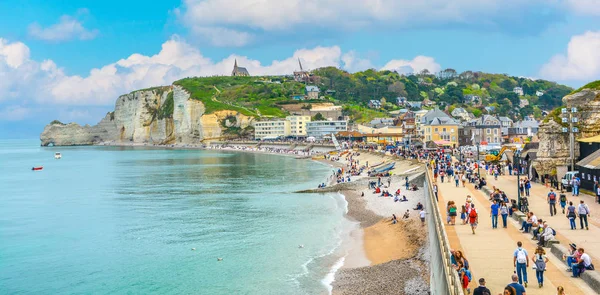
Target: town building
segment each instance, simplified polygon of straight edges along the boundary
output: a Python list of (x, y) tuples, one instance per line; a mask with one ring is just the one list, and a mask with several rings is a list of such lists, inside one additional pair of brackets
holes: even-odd
[(234, 63), (234, 67), (232, 72), (232, 76), (251, 76), (245, 67), (238, 67), (237, 62), (237, 58)]
[(524, 94), (522, 87), (514, 87), (513, 90), (513, 92), (519, 95), (519, 96), (523, 96)]
[(418, 101), (407, 101), (404, 105), (410, 109), (420, 110), (421, 109), (423, 105), (422, 102)]
[(458, 135), (459, 123), (442, 111), (436, 108), (420, 116), (420, 132), (425, 143), (431, 141), (432, 141), (439, 145), (448, 145), (454, 147), (458, 147)]
[(309, 116), (289, 116), (285, 119), (290, 122), (290, 136), (299, 137), (306, 137), (307, 133), (306, 124), (311, 121), (311, 117)]
[(481, 104), (482, 101), (480, 97), (475, 95), (466, 95), (462, 98), (464, 99), (464, 103), (468, 104), (472, 104), (475, 105)]
[(519, 107), (522, 108), (523, 108), (529, 105), (529, 101), (526, 99), (520, 99), (519, 102)]
[(464, 127), (466, 131), (466, 134), (471, 136), (477, 142), (481, 144), (500, 145), (504, 142), (501, 129), (502, 128), (501, 121), (495, 117), (490, 115), (483, 115), (482, 117), (469, 121)]
[(529, 138), (536, 137), (539, 129), (539, 122), (532, 117), (533, 116), (529, 116), (520, 121), (516, 122), (513, 126), (508, 129), (509, 141), (511, 142), (515, 142), (515, 138), (519, 138), (521, 143), (525, 138)]
[(322, 139), (328, 137), (332, 134), (335, 134), (342, 131), (347, 131), (348, 125), (347, 121), (312, 121), (306, 123), (307, 137), (313, 137), (317, 139)]
[(305, 87), (306, 95), (307, 99), (319, 99), (319, 95), (320, 91), (318, 87), (316, 86), (307, 86)]
[(513, 120), (507, 117), (501, 116), (499, 116), (498, 119), (500, 121), (501, 127), (501, 132), (502, 136), (507, 138), (508, 134), (508, 128), (512, 127), (513, 121)]
[(342, 115), (342, 106), (336, 106), (332, 104), (328, 105), (322, 104), (317, 105), (313, 105), (311, 109), (302, 109), (291, 112), (295, 115), (309, 116), (313, 117), (318, 114), (322, 114), (321, 115), (328, 120), (344, 120), (344, 117)]
[(408, 111), (397, 118), (400, 120), (400, 125), (402, 126), (402, 130), (404, 134), (409, 134), (407, 135), (413, 136), (417, 134), (416, 129), (416, 116), (414, 112), (410, 111)]
[(282, 138), (291, 135), (290, 125), (290, 121), (286, 120), (271, 120), (269, 121), (258, 121), (254, 122), (255, 138), (260, 140), (267, 139), (273, 139)]
[(396, 100), (396, 104), (399, 106), (404, 106), (407, 101), (407, 98), (405, 97), (397, 97)]
[(424, 133), (423, 129), (422, 128), (421, 119), (430, 111), (426, 110), (421, 110), (414, 112), (415, 120), (415, 130), (417, 135), (422, 137)]
[(536, 91), (536, 96), (540, 97), (544, 95), (544, 92), (542, 91), (538, 91), (540, 90)]

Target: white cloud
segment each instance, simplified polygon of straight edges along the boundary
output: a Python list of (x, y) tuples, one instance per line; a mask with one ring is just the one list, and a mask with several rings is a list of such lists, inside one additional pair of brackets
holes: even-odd
[(569, 42), (566, 54), (559, 54), (552, 57), (549, 62), (542, 66), (539, 74), (544, 78), (560, 80), (595, 80), (600, 78), (600, 31), (589, 31), (581, 35), (573, 36)]
[[(112, 106), (119, 95), (138, 89), (161, 85), (170, 85), (173, 81), (186, 77), (220, 75), (230, 75), (235, 58), (239, 66), (246, 67), (252, 75), (271, 75), (290, 74), (299, 68), (298, 59), (306, 71), (326, 66), (333, 66), (352, 71), (362, 70), (373, 67), (370, 60), (359, 57), (358, 53), (351, 51), (345, 53), (337, 46), (296, 50), (289, 58), (273, 61), (268, 64), (243, 56), (231, 55), (219, 61), (214, 61), (206, 57), (196, 48), (175, 36), (162, 44), (162, 48), (157, 54), (150, 56), (135, 54), (99, 68), (92, 69), (87, 76), (68, 75), (50, 59), (38, 62), (30, 58), (29, 48), (21, 42), (9, 42), (0, 38), (0, 77), (5, 77), (0, 82), (0, 107), (17, 104), (36, 108), (43, 107), (74, 107), (78, 113), (60, 113), (61, 117), (71, 118), (86, 117), (85, 113), (81, 113), (77, 107)], [(427, 67), (431, 72), (439, 70), (440, 66), (430, 57), (418, 56), (412, 60), (394, 60), (387, 64), (385, 69), (406, 66), (417, 72)], [(31, 114), (15, 108), (15, 118)]]
[(426, 69), (433, 73), (441, 71), (441, 67), (432, 57), (422, 56), (418, 56), (411, 60), (391, 60), (381, 69), (386, 70), (394, 70), (400, 73), (416, 73), (420, 72), (425, 69)]
[[(448, 24), (466, 26), (470, 26), (479, 30), (483, 27), (502, 30), (524, 31), (519, 26), (526, 20), (548, 12), (559, 13), (563, 11), (561, 4), (555, 0), (462, 0), (458, 1), (438, 0), (419, 1), (409, 0), (280, 0), (182, 0), (182, 6), (175, 10), (175, 14), (183, 25), (196, 32), (217, 27), (231, 29), (238, 33), (245, 32), (259, 33), (264, 32), (292, 32), (331, 30), (353, 30), (363, 28), (387, 28), (428, 27)], [(215, 45), (222, 45), (236, 42), (235, 35), (221, 38), (206, 38)], [(544, 27), (546, 21), (556, 21), (555, 17), (538, 21), (540, 27)]]
[(87, 9), (80, 9), (75, 17), (67, 15), (62, 15), (58, 23), (57, 23), (45, 28), (37, 23), (32, 23), (28, 29), (29, 35), (37, 39), (48, 41), (56, 41), (54, 42), (73, 40), (73, 39), (86, 40), (94, 39), (98, 34), (98, 30), (92, 30), (86, 29), (78, 18), (80, 16), (88, 13)]
[(570, 9), (580, 14), (589, 15), (595, 15), (600, 16), (600, 0), (567, 0), (567, 3)]

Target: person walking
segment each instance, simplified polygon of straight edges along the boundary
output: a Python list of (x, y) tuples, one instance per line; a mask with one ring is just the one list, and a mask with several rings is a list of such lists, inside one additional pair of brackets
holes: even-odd
[(419, 212), (419, 215), (421, 220), (422, 226), (425, 226), (425, 222), (426, 212), (424, 208)]
[(529, 179), (527, 177), (525, 180), (525, 194), (528, 198), (530, 195), (531, 183)]
[(405, 178), (405, 185), (407, 191), (409, 188), (409, 180), (407, 175)]
[(490, 215), (492, 220), (492, 227), (493, 229), (497, 228), (498, 222), (499, 209), (500, 207), (496, 200), (494, 200), (492, 205), (491, 206), (491, 211)]
[(585, 205), (583, 200), (581, 200), (579, 205), (578, 206), (577, 212), (579, 216), (581, 229), (583, 229), (585, 222), (585, 226), (586, 230), (589, 230), (587, 217), (590, 213), (589, 207), (588, 207), (586, 203)]
[(437, 184), (434, 184), (433, 186), (433, 190), (436, 200), (437, 202), (438, 200), (438, 188)]
[[(514, 274), (511, 276), (512, 282), (506, 286), (504, 294), (517, 295), (526, 295), (526, 291), (524, 286), (520, 283), (518, 282), (520, 278), (515, 274)], [(512, 293), (506, 293), (506, 288), (510, 288), (515, 291)]]
[(505, 202), (501, 202), (500, 205), (500, 215), (502, 216), (503, 228), (507, 228), (507, 219), (509, 212), (508, 206), (507, 206)]
[(559, 198), (561, 209), (562, 207), (562, 214), (565, 214), (565, 212), (567, 201), (566, 194), (564, 194), (564, 191), (561, 191)]
[(469, 213), (469, 222), (471, 226), (472, 232), (474, 234), (477, 227), (478, 221), (478, 213), (476, 209), (474, 204), (471, 204), (471, 209)]
[[(526, 249), (522, 248), (522, 242), (518, 240), (517, 244), (517, 248), (513, 254), (513, 263), (516, 269), (516, 276), (517, 274), (519, 284), (524, 284), (525, 287), (527, 287), (527, 267), (529, 267), (529, 259), (528, 254)], [(514, 277), (512, 282), (515, 282)]]
[(390, 176), (388, 179), (388, 188), (391, 187), (391, 183), (392, 179)]
[(557, 196), (555, 192), (551, 189), (547, 197), (547, 201), (549, 205), (550, 213), (551, 217), (555, 215), (557, 211), (556, 208)]
[(575, 230), (576, 228), (576, 224), (575, 220), (577, 216), (576, 213), (576, 209), (572, 202), (569, 202), (569, 206), (567, 209), (566, 217), (569, 219), (570, 223), (571, 230)]
[(479, 282), (479, 286), (473, 290), (473, 295), (491, 295), (491, 291), (485, 286), (486, 284), (486, 282), (484, 278), (480, 278), (478, 282)]
[(535, 265), (536, 275), (537, 280), (540, 288), (543, 287), (544, 277), (543, 279), (544, 272), (546, 269), (546, 263), (548, 262), (548, 258), (546, 256), (545, 250), (540, 246), (538, 246), (535, 251), (534, 257), (532, 257), (532, 261)]
[(459, 187), (459, 181), (460, 177), (458, 173), (456, 173), (455, 175), (454, 173), (455, 187)]

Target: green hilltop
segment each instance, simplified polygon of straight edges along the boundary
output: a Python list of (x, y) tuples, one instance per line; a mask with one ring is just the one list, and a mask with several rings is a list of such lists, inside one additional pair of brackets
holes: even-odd
[[(293, 76), (232, 77), (224, 76), (187, 78), (174, 82), (190, 92), (192, 99), (200, 100), (205, 104), (207, 113), (223, 110), (234, 110), (249, 116), (262, 117), (283, 117), (288, 114), (281, 107), (287, 104), (300, 103), (308, 106), (312, 103), (321, 102), (329, 102), (343, 106), (343, 112), (359, 123), (377, 117), (386, 116), (388, 111), (400, 109), (396, 102), (396, 97), (404, 97), (409, 101), (433, 101), (437, 107), (451, 109), (462, 106), (477, 116), (487, 113), (485, 106), (496, 107), (492, 113), (517, 119), (530, 115), (540, 118), (542, 110), (552, 110), (562, 104), (562, 97), (572, 92), (572, 88), (549, 81), (510, 76), (505, 74), (495, 74), (467, 71), (459, 73), (452, 69), (446, 69), (434, 75), (426, 71), (411, 75), (402, 75), (392, 71), (382, 71), (370, 70), (354, 73), (348, 73), (332, 66), (311, 71), (311, 82), (306, 83), (294, 81)], [(321, 100), (305, 101), (294, 101), (292, 97), (305, 94), (305, 85), (314, 85), (319, 87)], [(368, 109), (369, 100), (379, 100), (384, 103), (380, 110)], [(464, 97), (469, 95), (475, 96), (474, 102), (464, 104)], [(523, 97), (513, 92), (514, 87), (522, 87)], [(524, 107), (519, 106), (522, 99), (527, 100), (528, 105)]]

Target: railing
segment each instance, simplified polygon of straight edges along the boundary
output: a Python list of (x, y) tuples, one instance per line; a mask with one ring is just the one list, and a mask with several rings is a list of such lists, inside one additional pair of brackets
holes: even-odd
[(446, 231), (444, 226), (445, 220), (442, 216), (438, 206), (436, 198), (433, 192), (433, 186), (430, 181), (431, 177), (429, 168), (427, 168), (424, 186), (427, 210), (428, 211), (427, 218), (431, 255), (431, 260), (430, 269), (431, 275), (430, 282), (431, 294), (438, 295), (464, 295), (461, 282), (457, 273), (452, 266), (450, 258), (450, 246)]

